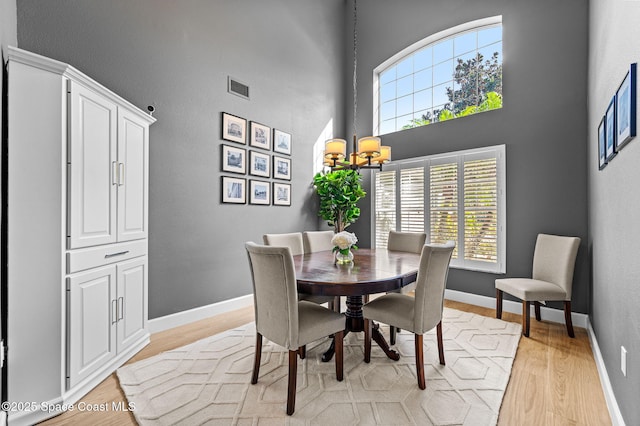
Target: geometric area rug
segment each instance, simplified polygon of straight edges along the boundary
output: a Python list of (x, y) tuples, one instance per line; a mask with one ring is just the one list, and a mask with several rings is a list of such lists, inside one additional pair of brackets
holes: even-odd
[[(324, 339), (307, 346), (306, 360), (298, 360), (296, 407), (292, 417), (285, 413), (288, 367), (288, 356), (284, 349), (263, 339), (261, 373), (256, 385), (250, 384), (254, 356), (255, 327), (252, 323), (122, 367), (117, 372), (120, 384), (129, 402), (135, 404), (134, 416), (140, 425), (396, 425), (495, 425), (508, 381), (521, 333), (520, 325), (444, 307), (443, 332), (446, 366), (439, 365), (435, 329), (424, 335), (424, 350), (426, 390), (419, 390), (415, 373), (414, 342), (413, 334), (405, 331), (398, 333), (395, 348), (401, 355), (399, 362), (388, 359), (376, 344), (372, 344), (371, 363), (363, 362), (363, 333), (351, 333), (345, 338), (344, 355), (344, 381), (335, 381), (335, 362), (322, 363), (320, 359), (330, 340)], [(382, 333), (388, 337), (388, 328), (381, 324)]]

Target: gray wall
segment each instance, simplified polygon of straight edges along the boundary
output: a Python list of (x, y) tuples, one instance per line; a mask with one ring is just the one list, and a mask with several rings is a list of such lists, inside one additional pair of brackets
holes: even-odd
[[(622, 1), (590, 0), (590, 17), (588, 142), (589, 208), (589, 246), (592, 263), (592, 291), (591, 320), (615, 395), (626, 425), (640, 425), (640, 406), (637, 399), (640, 394), (640, 335), (640, 261), (638, 257), (640, 250), (640, 199), (637, 194), (640, 180), (640, 139), (636, 136), (602, 171), (598, 171), (597, 142), (597, 127), (611, 99), (625, 75), (630, 63), (640, 62), (640, 2)], [(620, 366), (621, 345), (627, 349), (627, 377), (623, 376)]]
[[(398, 159), (506, 143), (507, 174), (507, 276), (530, 276), (536, 234), (547, 233), (580, 236), (582, 240), (576, 266), (572, 310), (587, 313), (589, 308), (589, 277), (587, 241), (586, 134), (587, 40), (588, 10), (584, 0), (551, 0), (529, 1), (497, 0), (449, 0), (445, 2), (406, 0), (401, 3), (382, 0), (371, 0), (358, 3), (358, 82), (358, 120), (360, 133), (370, 133), (372, 128), (372, 69), (407, 46), (432, 34), (465, 22), (496, 15), (503, 15), (504, 91), (504, 107), (499, 110), (383, 136), (383, 143), (393, 147), (393, 158)], [(448, 288), (493, 297), (497, 275), (453, 269), (449, 275)], [(365, 203), (360, 221), (352, 227), (365, 247), (369, 243), (370, 207)]]
[[(186, 1), (153, 0), (67, 1), (21, 0), (18, 4), (18, 38), (20, 47), (71, 64), (141, 108), (155, 104), (157, 121), (151, 128), (150, 159), (149, 317), (154, 318), (252, 293), (244, 241), (261, 241), (262, 234), (318, 228), (311, 186), (312, 146), (331, 118), (338, 135), (343, 125), (342, 85), (343, 59), (343, 0), (319, 1), (256, 0)], [(221, 111), (224, 111), (292, 133), (292, 207), (221, 205), (220, 200)], [(251, 86), (251, 101), (246, 100), (226, 92), (228, 74)]]

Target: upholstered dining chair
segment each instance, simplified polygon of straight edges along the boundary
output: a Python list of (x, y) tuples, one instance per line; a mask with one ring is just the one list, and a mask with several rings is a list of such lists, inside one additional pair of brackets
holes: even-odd
[[(321, 251), (330, 251), (334, 247), (331, 241), (335, 233), (329, 230), (330, 231), (306, 231), (302, 233), (303, 237), (304, 253), (313, 253)], [(340, 312), (340, 296), (331, 297), (329, 296), (311, 296), (313, 301), (316, 303), (323, 303), (327, 302), (330, 309), (332, 309), (337, 312)]]
[(364, 359), (365, 363), (370, 363), (372, 328), (372, 321), (377, 321), (411, 331), (415, 334), (415, 349), (417, 381), (420, 389), (425, 389), (423, 346), (423, 334), (436, 327), (437, 340), (440, 364), (445, 366), (445, 361), (442, 334), (442, 318), (444, 294), (451, 257), (455, 244), (451, 242), (444, 245), (425, 244), (422, 249), (419, 268), (416, 283), (415, 297), (397, 293), (389, 293), (373, 300), (363, 306), (365, 337)]
[[(303, 234), (299, 232), (293, 232), (295, 233), (272, 234), (263, 234), (263, 240), (264, 244), (270, 246), (288, 247), (290, 249), (292, 256), (303, 254), (305, 253), (303, 238)], [(334, 303), (335, 299), (333, 296), (322, 296), (299, 294), (300, 300), (305, 300), (319, 304), (327, 303), (330, 309), (339, 311), (339, 305), (337, 309)]]
[(571, 306), (572, 284), (576, 258), (581, 238), (543, 234), (538, 234), (534, 250), (532, 278), (514, 278), (496, 279), (495, 283), (496, 291), (496, 318), (502, 318), (503, 292), (508, 293), (522, 300), (522, 332), (525, 337), (529, 337), (530, 327), (530, 302), (534, 302), (536, 320), (541, 321), (540, 306), (540, 301), (564, 301), (564, 312), (567, 331), (570, 338), (574, 337), (571, 315)]
[[(402, 232), (390, 230), (388, 237), (387, 249), (390, 251), (395, 251), (410, 252), (420, 254), (426, 241), (426, 233), (410, 232)], [(406, 294), (415, 289), (415, 282), (413, 282), (396, 291), (401, 293)], [(400, 329), (392, 326), (390, 328), (390, 343), (395, 345), (396, 337), (396, 333), (400, 331)]]
[(288, 349), (288, 374), (287, 415), (293, 414), (295, 407), (297, 367), (297, 356), (304, 358), (305, 348), (307, 344), (324, 337), (335, 334), (335, 357), (336, 377), (338, 381), (343, 381), (343, 341), (345, 322), (344, 316), (311, 302), (298, 300), (295, 271), (291, 252), (288, 247), (277, 247), (262, 246), (249, 242), (245, 244), (248, 255), (253, 284), (256, 333), (255, 357), (251, 384), (257, 384), (261, 360), (262, 340), (263, 336), (272, 342)]
[(333, 245), (331, 241), (334, 235), (334, 232), (329, 230), (330, 231), (307, 231), (303, 232), (303, 239), (304, 249), (305, 253), (312, 253), (320, 251), (327, 251), (333, 249)]

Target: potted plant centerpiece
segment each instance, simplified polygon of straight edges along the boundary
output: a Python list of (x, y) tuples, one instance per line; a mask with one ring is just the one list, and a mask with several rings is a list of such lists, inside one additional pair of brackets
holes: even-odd
[(348, 169), (344, 169), (323, 173), (319, 173), (314, 176), (314, 185), (320, 201), (318, 215), (334, 228), (335, 235), (333, 241), (337, 261), (344, 263), (350, 262), (353, 256), (350, 250), (356, 247), (357, 238), (354, 234), (345, 231), (346, 227), (355, 222), (360, 217), (360, 210), (356, 203), (366, 195), (362, 187), (362, 177), (356, 170)]

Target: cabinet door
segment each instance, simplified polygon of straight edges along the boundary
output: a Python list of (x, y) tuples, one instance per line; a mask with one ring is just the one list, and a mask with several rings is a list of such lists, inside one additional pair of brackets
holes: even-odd
[(118, 166), (119, 170), (118, 183), (118, 241), (125, 241), (146, 238), (148, 230), (148, 125), (135, 115), (122, 108), (118, 108)]
[(147, 312), (147, 281), (148, 277), (147, 262), (147, 256), (142, 257), (123, 262), (117, 264), (117, 306), (118, 315), (117, 330), (117, 343), (118, 353), (135, 343), (146, 334)]
[(116, 265), (106, 266), (68, 277), (68, 350), (68, 373), (71, 388), (116, 356), (116, 323), (117, 319), (116, 288)]
[(115, 242), (117, 237), (116, 225), (117, 221), (116, 210), (117, 172), (116, 154), (117, 130), (117, 107), (112, 102), (76, 83), (71, 81), (69, 97), (70, 152), (69, 195), (69, 248), (84, 247)]

